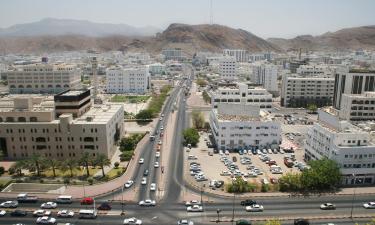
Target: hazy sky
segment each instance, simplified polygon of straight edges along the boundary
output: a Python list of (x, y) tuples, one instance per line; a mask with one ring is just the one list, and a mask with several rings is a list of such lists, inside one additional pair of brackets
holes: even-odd
[[(213, 0), (213, 17), (214, 23), (226, 25), (236, 28), (242, 28), (264, 38), (273, 37), (292, 37), (303, 34), (311, 34), (316, 35), (331, 31), (335, 31), (342, 28), (366, 25), (375, 25), (375, 0)], [(177, 22), (193, 24), (209, 23), (210, 0), (0, 0), (0, 27), (4, 28), (15, 24), (33, 22), (47, 17), (90, 20), (94, 22), (113, 23), (123, 23), (135, 26), (153, 26), (164, 29), (171, 23)]]

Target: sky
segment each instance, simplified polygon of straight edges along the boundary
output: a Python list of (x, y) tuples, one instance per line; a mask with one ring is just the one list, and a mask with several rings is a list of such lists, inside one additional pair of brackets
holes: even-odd
[[(213, 23), (217, 24), (226, 25), (231, 27), (244, 29), (264, 38), (274, 37), (289, 38), (305, 34), (318, 35), (330, 31), (334, 31), (344, 28), (368, 25), (375, 25), (375, 0), (212, 0)], [(0, 0), (0, 27), (5, 28), (17, 24), (34, 22), (46, 18), (77, 19), (103, 23), (121, 23), (138, 27), (153, 26), (164, 30), (171, 23), (203, 24), (210, 22), (210, 0)]]

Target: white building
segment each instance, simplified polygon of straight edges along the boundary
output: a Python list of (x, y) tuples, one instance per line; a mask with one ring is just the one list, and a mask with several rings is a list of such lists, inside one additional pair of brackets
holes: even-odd
[(332, 74), (331, 72), (331, 68), (327, 65), (300, 65), (296, 70), (297, 74), (304, 75), (323, 75)]
[(220, 59), (219, 64), (219, 73), (221, 77), (221, 79), (228, 80), (232, 80), (237, 79), (237, 63), (235, 58), (233, 57), (224, 57)]
[(114, 66), (106, 69), (106, 81), (107, 93), (130, 93), (143, 94), (148, 93), (151, 87), (149, 70), (147, 66), (127, 68), (124, 68), (120, 66)]
[(272, 95), (266, 90), (262, 88), (254, 87), (256, 88), (249, 88), (247, 84), (241, 83), (237, 83), (235, 87), (220, 87), (214, 91), (210, 92), (211, 97), (212, 107), (217, 108), (220, 103), (238, 103), (257, 106), (261, 109), (264, 109), (268, 111), (272, 111)]
[(279, 123), (273, 119), (269, 113), (264, 111), (260, 110), (258, 106), (241, 104), (234, 104), (222, 103), (216, 108), (212, 109), (209, 120), (210, 126), (218, 149), (225, 150), (254, 149), (252, 148), (277, 148), (281, 142), (281, 131)]
[(341, 105), (339, 112), (340, 119), (346, 120), (354, 122), (363, 121), (367, 121), (371, 120), (375, 121), (375, 92), (365, 92), (362, 94), (342, 94)]
[(278, 73), (278, 69), (276, 65), (268, 64), (261, 64), (259, 65), (254, 65), (253, 68), (253, 72), (251, 77), (250, 80), (256, 84), (261, 84), (268, 91), (273, 93), (278, 92), (278, 85), (277, 81)]
[(159, 63), (156, 63), (148, 65), (150, 74), (153, 75), (159, 74), (159, 75), (164, 73), (166, 70), (166, 66), (163, 64)]
[(22, 66), (16, 66), (11, 70), (4, 72), (4, 74), (7, 78), (9, 88), (9, 92), (13, 94), (40, 93), (58, 93), (66, 90), (73, 89), (79, 89), (81, 86), (81, 74), (79, 69), (74, 65), (66, 64), (62, 63), (60, 64), (38, 63), (39, 64), (34, 64)]
[(185, 59), (185, 55), (184, 57), (182, 49), (178, 48), (173, 48), (169, 49), (163, 49), (162, 52), (163, 57), (164, 55), (164, 60), (170, 60), (181, 61)]
[(294, 74), (286, 74), (282, 76), (281, 101), (281, 105), (287, 107), (305, 107), (312, 103), (318, 106), (318, 107), (330, 105), (332, 104), (334, 88), (335, 79), (329, 76), (305, 76)]
[(91, 108), (90, 95), (90, 90), (85, 91), (70, 91), (62, 93), (54, 97), (38, 96), (13, 96), (0, 99), (0, 145), (5, 154), (6, 158), (11, 160), (27, 158), (33, 154), (37, 154), (50, 158), (54, 158), (63, 160), (67, 158), (79, 158), (83, 152), (88, 152), (93, 156), (103, 154), (110, 158), (116, 150), (116, 143), (122, 135), (123, 131), (123, 122), (124, 110), (122, 104), (100, 105), (95, 105)]
[(235, 58), (237, 62), (248, 62), (248, 54), (247, 50), (241, 49), (224, 49), (223, 51), (223, 55), (228, 56), (234, 57)]
[(356, 179), (355, 184), (375, 184), (375, 148), (374, 137), (369, 131), (374, 130), (375, 124), (361, 128), (361, 127), (353, 125), (347, 121), (340, 121), (338, 118), (337, 111), (330, 107), (319, 110), (319, 119), (308, 131), (305, 144), (305, 160), (313, 160), (320, 159), (324, 157), (334, 160), (339, 164), (343, 177), (342, 184), (354, 184), (354, 178)]

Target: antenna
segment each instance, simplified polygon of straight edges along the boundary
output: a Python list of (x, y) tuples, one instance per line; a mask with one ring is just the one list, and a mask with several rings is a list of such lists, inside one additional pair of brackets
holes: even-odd
[(210, 25), (213, 25), (213, 0), (210, 0)]

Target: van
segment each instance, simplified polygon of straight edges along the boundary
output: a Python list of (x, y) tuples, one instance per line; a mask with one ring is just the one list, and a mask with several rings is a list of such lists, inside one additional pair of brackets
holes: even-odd
[(97, 217), (97, 213), (96, 210), (80, 210), (79, 213), (79, 218), (84, 219), (95, 219)]
[(72, 196), (62, 195), (60, 197), (59, 195), (56, 199), (56, 202), (62, 204), (71, 204), (72, 202)]

